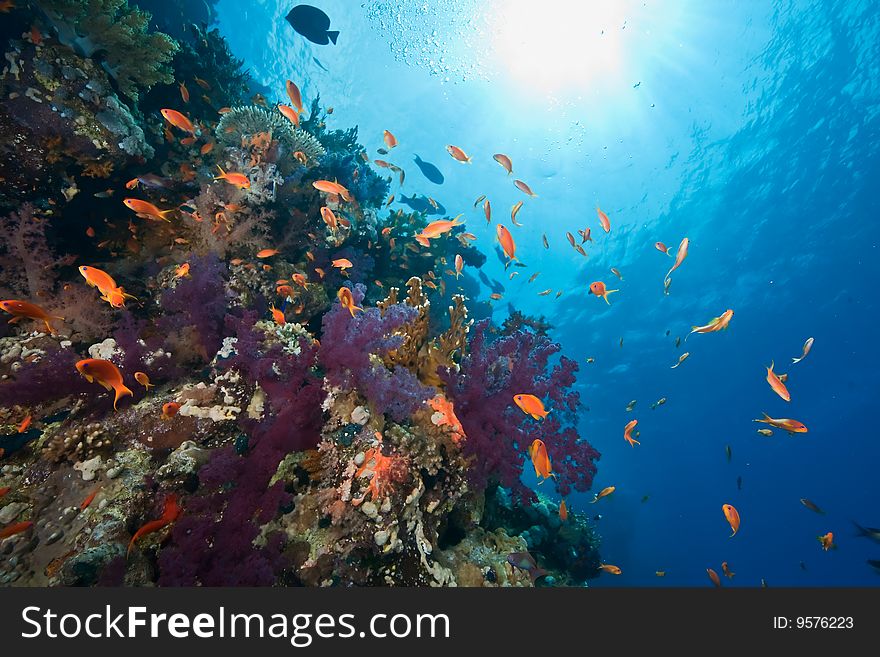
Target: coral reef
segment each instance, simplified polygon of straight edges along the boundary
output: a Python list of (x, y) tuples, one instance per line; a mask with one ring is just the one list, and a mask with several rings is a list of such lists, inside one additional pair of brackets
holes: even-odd
[[(0, 525), (33, 520), (26, 530), (0, 540), (0, 584), (84, 586), (508, 586), (583, 585), (598, 573), (598, 537), (587, 519), (575, 511), (560, 519), (557, 498), (590, 488), (599, 455), (575, 430), (580, 404), (573, 387), (577, 367), (550, 338), (550, 324), (513, 311), (500, 327), (490, 321), (475, 277), (450, 271), (458, 255), (468, 268), (480, 268), (487, 259), (460, 225), (421, 248), (414, 239), (429, 223), (426, 212), (388, 211), (390, 185), (404, 184), (405, 172), (377, 173), (354, 128), (330, 131), (317, 94), (298, 128), (260, 97), (218, 31), (163, 19), (181, 43), (148, 28), (149, 15), (121, 0), (37, 0), (14, 13), (0, 85), (0, 162), (5, 180), (0, 192), (0, 296), (37, 308), (0, 329), (0, 485)], [(545, 442), (556, 480), (543, 486), (544, 499), (522, 482), (530, 445), (538, 437)], [(540, 422), (524, 414), (512, 400), (522, 393), (538, 395), (553, 412)], [(510, 564), (509, 556), (527, 550), (547, 574), (535, 578)], [(177, 504), (182, 512), (158, 530), (136, 538), (137, 531)], [(99, 359), (106, 374), (88, 381), (77, 369), (82, 359)], [(339, 181), (352, 198), (317, 190), (317, 180)], [(114, 384), (131, 389), (114, 407)], [(180, 16), (209, 11), (189, 3)]]

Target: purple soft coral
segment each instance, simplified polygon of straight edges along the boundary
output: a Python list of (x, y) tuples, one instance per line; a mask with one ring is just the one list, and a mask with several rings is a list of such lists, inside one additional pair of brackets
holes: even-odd
[[(470, 473), (475, 485), (482, 486), (491, 478), (523, 495), (532, 495), (520, 481), (527, 448), (538, 437), (546, 443), (560, 495), (567, 495), (571, 490), (586, 491), (591, 485), (599, 453), (570, 426), (575, 420), (575, 412), (579, 405), (579, 394), (569, 390), (575, 380), (576, 362), (564, 357), (548, 372), (549, 359), (560, 350), (559, 345), (528, 331), (520, 331), (492, 342), (487, 341), (488, 319), (477, 323), (472, 330), (469, 351), (458, 372), (447, 370), (441, 374), (448, 387), (447, 394), (454, 403), (455, 411), (465, 431), (464, 454), (475, 457)], [(545, 400), (552, 413), (542, 421), (532, 420), (513, 404), (513, 396), (522, 393), (535, 395)]]
[[(333, 385), (358, 390), (372, 405), (377, 413), (388, 413), (396, 422), (403, 422), (428, 399), (434, 394), (434, 390), (421, 384), (413, 373), (403, 367), (388, 368), (370, 355), (382, 356), (400, 346), (402, 338), (393, 334), (397, 330), (416, 319), (419, 310), (403, 304), (390, 305), (383, 312), (376, 308), (369, 308), (352, 316), (338, 301), (324, 317), (319, 363), (324, 368), (327, 380)], [(358, 284), (352, 289), (355, 305), (361, 306), (365, 293), (365, 286)]]
[(312, 372), (316, 356), (316, 347), (305, 340), (300, 341), (300, 353), (295, 356), (283, 352), (278, 345), (262, 350), (259, 332), (254, 329), (254, 314), (246, 314), (233, 329), (236, 334), (236, 355), (223, 364), (239, 370), (242, 375), (261, 386), (268, 398), (269, 411), (261, 423), (253, 423), (247, 454), (242, 457), (232, 445), (219, 449), (199, 472), (200, 492), (186, 500), (184, 515), (173, 528), (173, 544), (160, 553), (160, 584), (168, 586), (256, 586), (273, 584), (285, 562), (281, 554), (282, 536), (268, 535), (265, 546), (255, 548), (254, 541), (261, 533), (261, 527), (272, 520), (289, 498), (281, 482), (269, 484), (281, 461), (291, 452), (316, 446), (320, 436), (322, 387), (320, 381)]

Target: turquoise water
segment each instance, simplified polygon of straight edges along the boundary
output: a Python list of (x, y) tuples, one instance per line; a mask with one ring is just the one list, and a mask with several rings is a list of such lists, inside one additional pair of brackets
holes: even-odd
[[(864, 560), (880, 558), (880, 546), (857, 536), (850, 521), (877, 526), (878, 454), (874, 416), (879, 361), (876, 347), (878, 202), (878, 15), (869, 2), (682, 2), (556, 3), (482, 2), (318, 2), (340, 34), (337, 45), (309, 44), (284, 19), (291, 3), (220, 1), (217, 7), (220, 28), (270, 98), (283, 98), (285, 78), (297, 79), (307, 100), (320, 91), (322, 103), (334, 107), (330, 127), (356, 125), (367, 148), (382, 147), (382, 130), (390, 129), (400, 142), (393, 159), (408, 171), (401, 193), (430, 195), (452, 215), (462, 212), (489, 259), (482, 271), (505, 288), (494, 315), (501, 322), (511, 308), (547, 317), (566, 354), (583, 364), (578, 383), (585, 404), (581, 432), (603, 453), (593, 490), (614, 484), (617, 493), (592, 506), (588, 495), (568, 499), (569, 507), (599, 515), (603, 560), (622, 566), (622, 576), (596, 579), (594, 586), (705, 585), (707, 566), (719, 571), (723, 560), (737, 573), (729, 585), (877, 585), (880, 581)], [(523, 199), (516, 253), (527, 266), (514, 281), (490, 250), (495, 231), (472, 202), (483, 193), (491, 199), (495, 217), (509, 225), (510, 206)], [(764, 413), (797, 419), (809, 426), (808, 434), (760, 436), (752, 420)], [(672, 261), (653, 247), (660, 240), (674, 250), (685, 236), (691, 247), (666, 296), (662, 280)], [(673, 340), (729, 308), (736, 312), (728, 332), (695, 335), (677, 349)], [(769, 362), (789, 373), (790, 404), (773, 395), (764, 379)], [(416, 154), (438, 166), (446, 180), (441, 186), (427, 181), (410, 161)], [(569, 246), (564, 234), (591, 227), (586, 259)], [(743, 519), (734, 540), (720, 508), (723, 503), (735, 504)], [(586, 290), (594, 279), (620, 289), (607, 305)], [(633, 449), (622, 439), (623, 425), (637, 418), (641, 444)], [(453, 161), (444, 145), (458, 144), (474, 159), (470, 166)], [(512, 157), (515, 176), (508, 176), (490, 156), (499, 151)], [(824, 552), (815, 537), (831, 530), (840, 549)], [(510, 184), (513, 177), (527, 181), (538, 197), (528, 199)], [(816, 340), (805, 361), (790, 367), (808, 336)], [(595, 215), (597, 204), (610, 216), (612, 230), (606, 236)], [(803, 508), (798, 498), (808, 498), (827, 511), (821, 516)], [(691, 357), (678, 368), (670, 369), (686, 349)]]

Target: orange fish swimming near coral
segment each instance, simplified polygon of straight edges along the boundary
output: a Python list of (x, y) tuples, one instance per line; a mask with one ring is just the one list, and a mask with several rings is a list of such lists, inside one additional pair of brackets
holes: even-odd
[(299, 127), (300, 123), (299, 115), (297, 111), (293, 108), (287, 105), (279, 104), (277, 107), (278, 111), (294, 125), (294, 127)]
[(785, 418), (773, 418), (763, 412), (764, 419), (755, 419), (754, 422), (765, 423), (777, 428), (784, 430), (791, 434), (798, 433), (807, 433), (808, 431), (807, 427), (802, 423), (796, 420)]
[(622, 570), (618, 566), (609, 564), (600, 564), (598, 568), (604, 572), (614, 575), (622, 575)]
[(215, 177), (214, 180), (223, 180), (232, 185), (240, 189), (249, 189), (251, 185), (249, 178), (245, 174), (238, 172), (226, 172), (218, 163), (217, 167), (220, 172), (220, 175)]
[(619, 292), (619, 289), (607, 289), (605, 283), (601, 281), (597, 281), (590, 284), (589, 291), (596, 296), (604, 299), (608, 305), (611, 305), (608, 296), (613, 293)]
[(721, 331), (727, 329), (734, 314), (733, 309), (728, 309), (719, 316), (711, 319), (706, 325), (698, 326), (692, 326), (692, 330), (688, 334), (685, 339), (686, 342), (690, 334), (697, 333), (703, 334)]
[(129, 554), (136, 543), (142, 537), (155, 532), (174, 522), (179, 516), (181, 512), (176, 495), (172, 493), (167, 496), (164, 503), (163, 514), (159, 519), (148, 522), (138, 529), (131, 539), (128, 546), (127, 555)]
[(384, 130), (383, 135), (383, 140), (388, 149), (392, 149), (398, 145), (398, 142), (395, 136), (388, 130)]
[(516, 394), (513, 398), (516, 405), (526, 414), (537, 420), (544, 420), (549, 413), (545, 408), (541, 399), (531, 394)]
[(269, 308), (273, 318), (273, 320), (276, 324), (280, 326), (284, 326), (287, 322), (283, 311), (277, 308), (274, 305)]
[(455, 269), (454, 270), (455, 277), (458, 278), (461, 276), (464, 263), (462, 256), (458, 253), (455, 257), (454, 264)]
[(353, 267), (353, 263), (349, 259), (343, 258), (335, 259), (331, 262), (333, 267), (338, 268), (344, 271), (349, 268)]
[(101, 295), (101, 299), (108, 302), (113, 308), (120, 308), (125, 306), (125, 299), (137, 299), (132, 295), (126, 293), (122, 287), (116, 284), (115, 280), (108, 274), (102, 270), (89, 266), (80, 266), (79, 271), (86, 281), (89, 286), (97, 288)]
[(294, 82), (288, 79), (285, 84), (287, 94), (297, 112), (301, 113), (303, 110), (302, 96), (299, 88)]
[(357, 311), (363, 312), (363, 308), (356, 306), (351, 289), (343, 286), (337, 291), (337, 296), (343, 308), (347, 309), (350, 313), (353, 318), (356, 310)]
[(169, 123), (180, 130), (195, 136), (196, 130), (192, 122), (183, 114), (173, 109), (161, 109), (160, 112), (163, 117)]
[(134, 373), (134, 377), (137, 382), (145, 388), (145, 391), (150, 389), (151, 387), (155, 387), (155, 385), (151, 383), (148, 375), (143, 372), (139, 371)]
[(723, 513), (729, 524), (732, 530), (731, 538), (737, 533), (740, 526), (740, 516), (736, 508), (729, 504), (723, 504), (722, 509)]
[(161, 418), (164, 420), (169, 420), (175, 416), (179, 411), (181, 407), (181, 404), (177, 402), (166, 402), (162, 407), (162, 411)]
[(332, 182), (327, 180), (319, 180), (312, 183), (314, 188), (325, 193), (338, 195), (347, 202), (351, 202), (352, 198), (348, 189), (336, 182)]
[(12, 324), (24, 319), (30, 319), (43, 322), (47, 330), (51, 335), (57, 333), (51, 324), (52, 319), (62, 320), (62, 317), (50, 315), (46, 310), (35, 304), (21, 300), (2, 300), (0, 303), (0, 309), (8, 313), (13, 316), (8, 323)]
[(25, 532), (33, 525), (33, 521), (20, 521), (22, 522), (13, 523), (1, 529), (0, 530), (0, 540)]
[(785, 401), (790, 402), (791, 398), (789, 391), (781, 379), (774, 371), (774, 362), (771, 362), (771, 364), (767, 369), (767, 374), (766, 379), (772, 390)]
[(551, 477), (555, 478), (547, 451), (546, 446), (543, 441), (539, 439), (535, 439), (529, 447), (528, 452), (535, 470), (536, 476), (542, 479), (540, 483)]
[(272, 257), (279, 254), (280, 250), (268, 248), (267, 249), (263, 249), (257, 252), (256, 257), (262, 259)]
[(457, 226), (463, 225), (465, 221), (461, 219), (462, 214), (451, 220), (439, 220), (429, 223), (420, 233), (415, 236), (416, 241), (423, 246), (430, 246), (429, 240), (434, 239), (450, 231)]
[(632, 420), (626, 424), (624, 432), (624, 439), (633, 447), (637, 444), (641, 443), (633, 438), (632, 437), (632, 432), (635, 427), (638, 423), (638, 420)]
[(107, 360), (90, 358), (78, 361), (75, 366), (76, 370), (90, 383), (97, 382), (107, 390), (114, 390), (114, 408), (116, 411), (119, 399), (124, 396), (133, 396), (133, 392), (124, 384), (122, 374), (115, 364)]
[(566, 503), (564, 499), (560, 503), (558, 509), (558, 514), (561, 522), (566, 522), (568, 519), (568, 512)]
[(150, 202), (139, 199), (131, 198), (127, 198), (123, 200), (123, 204), (130, 209), (135, 212), (137, 217), (148, 219), (163, 221), (171, 221), (165, 216), (174, 211), (174, 208), (165, 210), (161, 210), (156, 206)]

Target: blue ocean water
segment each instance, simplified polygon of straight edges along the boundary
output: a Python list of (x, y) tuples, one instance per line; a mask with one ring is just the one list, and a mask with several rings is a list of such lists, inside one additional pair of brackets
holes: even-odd
[[(296, 34), (284, 19), (292, 2), (219, 0), (219, 28), (271, 99), (283, 99), (285, 78), (297, 79), (307, 102), (317, 93), (331, 107), (330, 128), (358, 124), (363, 144), (381, 148), (383, 130), (390, 129), (400, 141), (394, 159), (408, 170), (402, 193), (430, 195), (453, 215), (463, 211), (479, 247), (491, 255), (495, 232), (472, 202), (483, 193), (490, 197), (496, 218), (508, 223), (510, 207), (522, 199), (517, 256), (529, 266), (511, 281), (500, 259), (491, 256), (482, 271), (505, 288), (494, 312), (500, 322), (512, 308), (547, 317), (566, 354), (581, 363), (578, 385), (585, 405), (580, 430), (602, 453), (593, 491), (616, 485), (615, 494), (592, 505), (590, 494), (568, 499), (568, 507), (598, 516), (603, 558), (624, 572), (592, 581), (593, 586), (705, 586), (707, 570), (727, 561), (736, 574), (729, 586), (857, 586), (877, 586), (880, 578), (864, 561), (880, 558), (880, 545), (856, 536), (851, 520), (880, 527), (877, 438), (873, 420), (878, 382), (877, 322), (878, 236), (880, 18), (873, 3), (845, 1), (667, 2), (374, 1), (314, 0), (341, 33), (336, 45), (316, 46)], [(807, 434), (760, 436), (753, 421), (762, 414), (798, 419), (810, 427)], [(691, 337), (677, 349), (674, 340), (729, 308), (736, 312), (728, 331)], [(660, 240), (674, 251), (685, 236), (691, 249), (665, 296), (663, 278), (673, 261), (653, 247)], [(770, 361), (789, 376), (790, 404), (775, 396), (764, 379)], [(429, 182), (411, 162), (415, 155), (435, 164), (446, 178), (441, 186)], [(592, 228), (585, 258), (570, 247), (564, 233)], [(587, 292), (588, 283), (600, 280), (617, 289), (609, 305)], [(734, 538), (720, 508), (727, 502), (739, 510), (743, 524)], [(623, 426), (637, 418), (641, 444), (633, 448), (622, 439)], [(454, 162), (444, 145), (458, 144), (474, 158), (470, 165)], [(512, 157), (515, 176), (508, 177), (491, 156), (500, 151)], [(839, 549), (824, 552), (815, 537), (832, 530)], [(511, 184), (514, 177), (527, 181), (539, 197), (527, 198)], [(598, 205), (611, 217), (611, 233), (604, 234), (595, 215)], [(816, 338), (804, 362), (791, 366), (807, 337)], [(827, 512), (819, 516), (800, 504), (807, 497)], [(671, 370), (685, 350), (690, 359)]]

